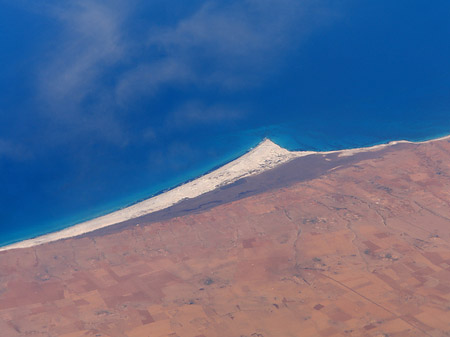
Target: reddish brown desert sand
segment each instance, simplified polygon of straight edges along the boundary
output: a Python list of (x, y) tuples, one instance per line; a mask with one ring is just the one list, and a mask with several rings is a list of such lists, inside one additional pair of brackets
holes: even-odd
[(450, 140), (446, 138), (420, 144), (400, 143), (368, 150), (295, 156), (258, 174), (237, 177), (231, 183), (149, 214), (134, 218), (126, 218), (120, 223), (78, 236), (23, 248), (8, 249), (0, 252), (0, 336), (117, 337), (301, 337), (364, 336), (395, 337), (450, 336)]

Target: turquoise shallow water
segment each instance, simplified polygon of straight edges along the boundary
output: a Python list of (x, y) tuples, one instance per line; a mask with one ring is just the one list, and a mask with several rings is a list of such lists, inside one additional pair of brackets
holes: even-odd
[[(243, 131), (239, 134), (229, 135), (229, 139), (220, 139), (220, 142), (233, 143), (238, 145), (226, 147), (222, 144), (224, 150), (222, 156), (216, 155), (213, 160), (207, 158), (195, 164), (193, 169), (189, 169), (184, 172), (178, 172), (173, 176), (168, 176), (156, 180), (146, 173), (143, 174), (142, 181), (135, 181), (135, 185), (127, 188), (130, 192), (124, 195), (122, 191), (117, 189), (115, 184), (110, 182), (103, 182), (105, 190), (112, 191), (112, 195), (116, 192), (117, 197), (109, 196), (105, 198), (107, 202), (100, 201), (96, 204), (80, 207), (74, 202), (68, 205), (65, 203), (61, 205), (57, 199), (53, 199), (53, 203), (49, 205), (44, 202), (37, 202), (32, 205), (25, 205), (25, 208), (31, 213), (25, 214), (21, 217), (22, 223), (17, 223), (15, 229), (3, 229), (1, 241), (2, 246), (8, 244), (61, 229), (122, 208), (157, 194), (162, 193), (166, 190), (198, 177), (237, 158), (258, 144), (263, 138), (268, 137), (278, 144), (290, 150), (313, 150), (324, 151), (381, 144), (391, 140), (406, 139), (414, 141), (422, 141), (446, 135), (444, 127), (438, 132), (433, 134), (430, 130), (428, 134), (423, 133), (412, 137), (395, 137), (389, 138), (388, 134), (375, 141), (369, 137), (361, 137), (359, 143), (355, 138), (347, 140), (347, 145), (340, 137), (339, 142), (332, 139), (321, 138), (319, 142), (315, 140), (316, 132), (302, 136), (296, 133), (288, 134), (292, 129), (276, 126)], [(46, 207), (52, 209), (54, 216), (49, 218)], [(90, 191), (90, 186), (84, 184), (80, 187)], [(73, 200), (79, 200), (76, 195), (72, 195)], [(214, 148), (215, 144), (211, 142), (209, 147)], [(84, 196), (86, 191), (78, 192)], [(43, 214), (40, 219), (36, 214)], [(122, 175), (121, 179), (128, 179)], [(59, 207), (60, 211), (53, 211)], [(435, 132), (436, 128), (430, 128)], [(34, 211), (35, 206), (39, 208)]]
[(95, 0), (78, 3), (49, 1), (42, 7), (6, 1), (0, 3), (0, 171), (0, 246), (51, 232), (126, 206), (201, 175), (241, 155), (267, 137), (287, 149), (324, 151), (368, 146), (402, 139), (422, 141), (450, 134), (450, 37), (449, 1), (402, 0), (297, 2), (288, 0), (248, 1), (117, 1), (107, 6)]

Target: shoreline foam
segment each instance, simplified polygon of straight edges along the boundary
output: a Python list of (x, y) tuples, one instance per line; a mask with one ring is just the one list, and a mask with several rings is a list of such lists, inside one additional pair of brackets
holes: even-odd
[(322, 155), (334, 153), (339, 153), (339, 156), (351, 156), (359, 152), (377, 151), (400, 143), (413, 144), (422, 144), (446, 139), (450, 139), (450, 135), (444, 137), (418, 142), (400, 140), (374, 146), (324, 152), (318, 151), (290, 151), (279, 146), (268, 139), (263, 140), (259, 145), (240, 157), (215, 170), (160, 194), (132, 205), (105, 215), (72, 226), (62, 230), (0, 247), (0, 252), (12, 249), (27, 248), (63, 239), (74, 237), (124, 221), (165, 209), (183, 200), (196, 197), (220, 187), (230, 184), (240, 179), (267, 171), (296, 158), (315, 154)]

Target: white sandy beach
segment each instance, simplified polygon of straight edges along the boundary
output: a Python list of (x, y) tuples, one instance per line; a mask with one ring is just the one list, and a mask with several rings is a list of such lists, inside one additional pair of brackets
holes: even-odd
[[(400, 143), (414, 143), (407, 141), (396, 141), (371, 147), (325, 152), (301, 151), (289, 151), (266, 139), (253, 149), (244, 155), (212, 172), (166, 192), (133, 205), (108, 214), (73, 226), (60, 231), (41, 236), (6, 246), (0, 247), (0, 251), (29, 247), (76, 236), (157, 211), (167, 208), (187, 198), (194, 198), (217, 188), (234, 182), (239, 179), (260, 173), (274, 168), (295, 158), (313, 154), (324, 154), (337, 153), (341, 156), (350, 156), (357, 153), (369, 151), (376, 151)], [(444, 137), (414, 144), (425, 143), (450, 138), (450, 136)]]

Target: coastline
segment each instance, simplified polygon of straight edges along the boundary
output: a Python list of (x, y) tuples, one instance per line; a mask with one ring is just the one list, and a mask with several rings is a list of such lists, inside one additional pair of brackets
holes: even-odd
[(321, 152), (323, 151), (290, 151), (279, 146), (268, 139), (263, 140), (259, 145), (240, 157), (204, 175), (149, 198), (113, 212), (75, 225), (62, 230), (0, 247), (0, 251), (31, 247), (51, 242), (78, 236), (125, 221), (165, 209), (185, 200), (194, 198), (216, 189), (233, 183), (240, 179), (256, 175), (284, 164), (294, 159), (310, 155), (317, 155), (338, 154), (338, 157), (349, 156), (363, 152), (378, 151), (397, 144), (420, 144), (449, 139), (450, 135), (419, 142), (401, 140), (367, 147)]

